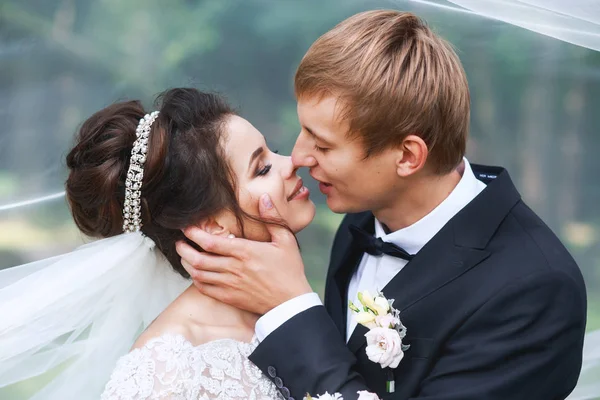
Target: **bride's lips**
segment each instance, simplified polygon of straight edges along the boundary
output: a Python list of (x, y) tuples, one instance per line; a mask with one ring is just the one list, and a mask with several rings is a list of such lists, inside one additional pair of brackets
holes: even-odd
[(299, 179), (292, 193), (287, 199), (289, 201), (303, 199), (309, 198), (310, 190), (303, 185), (303, 180)]

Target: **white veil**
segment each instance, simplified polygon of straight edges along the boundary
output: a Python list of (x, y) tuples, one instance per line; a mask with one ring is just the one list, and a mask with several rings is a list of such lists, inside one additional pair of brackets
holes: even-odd
[(567, 42), (591, 49), (600, 51), (600, 2), (595, 0), (466, 0), (448, 0), (481, 16), (492, 18), (558, 39)]
[(570, 43), (587, 48), (600, 51), (600, 3), (596, 0), (451, 0), (443, 1), (421, 0), (408, 0), (412, 2), (444, 9), (450, 12), (464, 12), (501, 21)]
[(137, 232), (123, 234), (84, 245), (67, 254), (0, 271), (0, 384), (0, 388), (46, 373), (50, 373), (51, 383), (34, 395), (31, 399), (87, 399), (98, 398), (118, 358), (127, 353), (137, 337), (190, 283), (174, 271), (161, 253), (156, 249), (152, 240)]

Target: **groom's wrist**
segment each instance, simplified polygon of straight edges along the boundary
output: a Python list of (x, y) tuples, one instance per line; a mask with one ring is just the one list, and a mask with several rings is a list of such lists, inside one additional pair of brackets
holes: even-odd
[(262, 342), (265, 338), (282, 325), (293, 317), (310, 308), (323, 305), (318, 295), (314, 292), (310, 292), (295, 297), (277, 306), (262, 316), (257, 322), (255, 327), (255, 331), (257, 339)]

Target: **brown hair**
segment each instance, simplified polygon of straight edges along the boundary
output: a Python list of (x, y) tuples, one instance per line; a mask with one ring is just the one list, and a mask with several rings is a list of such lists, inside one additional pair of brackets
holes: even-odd
[(345, 20), (319, 38), (310, 48), (300, 63), (295, 78), (295, 90), (297, 98), (335, 96), (341, 100), (341, 117), (349, 122), (349, 136), (362, 138), (367, 157), (402, 142), (407, 135), (416, 134), (426, 142), (430, 155), (428, 162), (437, 174), (447, 173), (454, 169), (464, 156), (469, 127), (470, 107), (470, 98), (467, 80), (459, 59), (449, 44), (427, 27), (424, 21), (410, 13), (387, 10), (362, 12)]
[[(222, 141), (227, 118), (235, 113), (221, 97), (189, 88), (176, 88), (162, 93), (157, 100), (160, 112), (151, 129), (142, 187), (142, 232), (153, 240), (169, 261), (175, 270), (185, 277), (190, 277), (183, 267), (175, 250), (175, 242), (185, 239), (182, 229), (226, 209), (233, 211), (243, 230), (242, 217), (246, 215), (239, 206), (236, 195), (235, 182), (222, 149)], [(76, 137), (76, 142), (66, 159), (70, 171), (66, 184), (67, 197), (76, 224), (83, 233), (93, 237), (109, 237), (122, 233), (125, 180), (138, 122), (146, 113), (139, 101), (127, 101), (111, 105), (96, 113), (83, 123)]]

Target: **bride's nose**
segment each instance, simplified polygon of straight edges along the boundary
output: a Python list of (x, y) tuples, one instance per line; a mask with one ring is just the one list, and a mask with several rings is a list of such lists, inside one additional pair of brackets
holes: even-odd
[(280, 158), (280, 166), (281, 164), (280, 172), (283, 179), (288, 179), (294, 176), (295, 174), (296, 169), (293, 164), (292, 160), (290, 156), (279, 156)]

